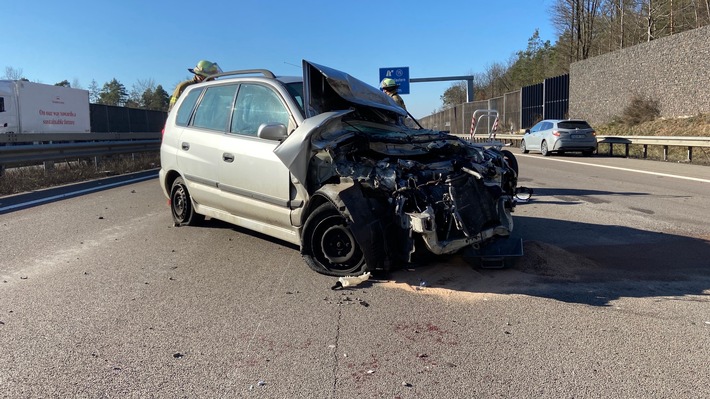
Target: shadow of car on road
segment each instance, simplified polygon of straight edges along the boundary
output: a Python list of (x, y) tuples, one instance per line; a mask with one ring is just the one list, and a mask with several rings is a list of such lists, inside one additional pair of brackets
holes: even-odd
[[(524, 254), (504, 269), (482, 269), (473, 266), (471, 260), (462, 254), (430, 257), (428, 261), (394, 270), (387, 275), (375, 275), (370, 281), (349, 290), (363, 289), (377, 285), (389, 288), (400, 288), (416, 294), (437, 295), (452, 300), (474, 300), (483, 298), (487, 295), (527, 295), (595, 306), (611, 306), (611, 302), (622, 297), (679, 297), (693, 295), (710, 296), (706, 291), (710, 289), (710, 240), (641, 230), (622, 226), (592, 224), (532, 217), (516, 217), (515, 237), (524, 237)], [(263, 239), (298, 250), (298, 246), (216, 220), (206, 221), (205, 228), (224, 228)], [(533, 231), (545, 231), (544, 237), (532, 235)], [(329, 276), (333, 284), (338, 280)], [(304, 261), (304, 271), (308, 269)]]
[[(464, 256), (459, 255), (412, 269), (395, 271), (390, 278), (392, 284), (422, 292), (421, 282), (425, 282), (425, 289), (450, 298), (473, 299), (485, 294), (528, 295), (595, 306), (610, 306), (611, 302), (622, 297), (679, 297), (691, 295), (710, 296), (706, 291), (710, 289), (710, 240), (646, 231), (627, 227), (592, 224), (527, 217), (516, 217), (516, 234), (530, 239), (524, 241), (524, 254), (509, 267), (502, 269), (487, 269), (473, 268)], [(527, 236), (526, 231), (547, 231), (544, 237)]]

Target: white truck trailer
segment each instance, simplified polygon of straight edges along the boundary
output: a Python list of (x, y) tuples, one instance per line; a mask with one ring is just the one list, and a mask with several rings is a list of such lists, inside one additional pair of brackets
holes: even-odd
[(87, 133), (91, 132), (90, 119), (89, 94), (87, 90), (76, 89), (17, 80), (0, 80), (0, 134), (51, 133)]

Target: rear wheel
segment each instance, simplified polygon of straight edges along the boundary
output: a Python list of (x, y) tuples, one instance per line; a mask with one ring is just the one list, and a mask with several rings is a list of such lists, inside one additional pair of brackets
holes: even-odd
[(541, 152), (543, 156), (550, 156), (551, 154), (548, 148), (548, 145), (546, 141), (542, 141), (541, 146)]
[(181, 226), (185, 225), (192, 226), (197, 224), (204, 220), (204, 216), (195, 212), (188, 189), (182, 177), (177, 177), (172, 185), (170, 200), (171, 210), (173, 219), (176, 226)]
[(365, 262), (364, 254), (357, 243), (345, 217), (340, 214), (330, 203), (325, 203), (317, 208), (307, 219), (304, 225), (302, 240), (304, 259), (311, 269), (322, 274), (336, 276), (359, 275), (369, 270)]

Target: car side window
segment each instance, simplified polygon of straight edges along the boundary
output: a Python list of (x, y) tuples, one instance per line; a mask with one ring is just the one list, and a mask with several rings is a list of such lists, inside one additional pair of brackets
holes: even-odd
[(176, 116), (176, 124), (180, 126), (187, 126), (189, 122), (192, 112), (202, 90), (192, 90), (187, 93), (185, 98), (181, 104)]
[(208, 88), (197, 107), (192, 125), (196, 127), (215, 130), (223, 131), (227, 128), (237, 85), (223, 85)]
[(548, 130), (552, 128), (552, 123), (550, 122), (545, 122), (541, 127), (540, 131), (541, 130)]
[(241, 84), (232, 116), (232, 121), (230, 132), (245, 135), (256, 136), (260, 125), (264, 123), (280, 123), (289, 126), (290, 114), (278, 95), (271, 89), (265, 86), (253, 84)]
[(543, 122), (539, 122), (530, 129), (531, 133), (533, 132), (537, 132), (537, 131), (541, 130), (541, 128), (543, 124)]

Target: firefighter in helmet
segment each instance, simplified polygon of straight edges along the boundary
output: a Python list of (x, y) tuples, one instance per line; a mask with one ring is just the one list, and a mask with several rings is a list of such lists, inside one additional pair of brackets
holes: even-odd
[(188, 71), (194, 74), (194, 78), (179, 83), (175, 89), (169, 103), (169, 111), (173, 107), (182, 93), (189, 85), (201, 82), (210, 75), (221, 73), (222, 71), (218, 64), (207, 60), (200, 60), (194, 68), (188, 68)]
[(404, 102), (400, 95), (398, 94), (398, 90), (399, 86), (394, 79), (386, 78), (382, 80), (380, 86), (381, 90), (382, 90), (387, 94), (401, 107), (406, 110), (406, 107)]

